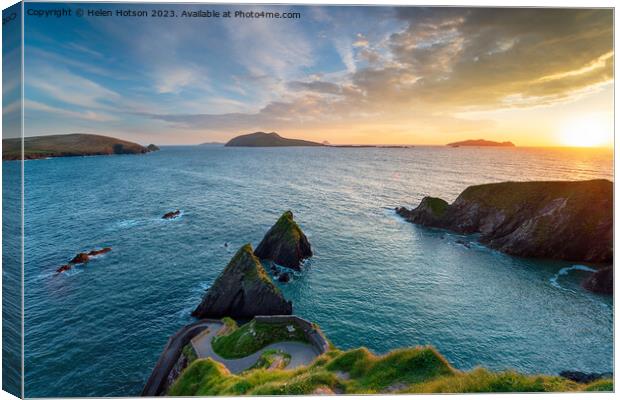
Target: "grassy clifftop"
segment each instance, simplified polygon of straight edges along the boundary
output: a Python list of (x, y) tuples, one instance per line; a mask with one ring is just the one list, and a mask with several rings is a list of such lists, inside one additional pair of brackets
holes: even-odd
[[(115, 138), (106, 136), (87, 134), (79, 134), (74, 134), (29, 137), (24, 138), (24, 159), (33, 159), (53, 157), (100, 155), (123, 154), (140, 154), (152, 151), (139, 144)], [(3, 139), (3, 160), (16, 160), (21, 159), (21, 139)]]
[(265, 395), (328, 394), (332, 393), (355, 394), (396, 393), (457, 393), (480, 392), (553, 392), (576, 391), (613, 391), (613, 383), (611, 379), (600, 380), (586, 385), (573, 382), (560, 377), (536, 375), (525, 375), (511, 371), (496, 373), (480, 368), (465, 372), (454, 369), (436, 350), (430, 347), (418, 347), (395, 350), (383, 356), (376, 356), (364, 348), (346, 351), (334, 350), (322, 355), (311, 365), (291, 370), (280, 370), (252, 369), (237, 375), (231, 373), (222, 365), (210, 359), (195, 360), (183, 373), (170, 389), (169, 394), (174, 396), (245, 395)]

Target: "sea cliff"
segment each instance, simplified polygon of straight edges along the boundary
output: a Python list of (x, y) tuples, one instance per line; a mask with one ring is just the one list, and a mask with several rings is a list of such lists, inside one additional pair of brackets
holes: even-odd
[(611, 263), (613, 255), (613, 197), (613, 184), (606, 180), (589, 180), (591, 181), (507, 182), (467, 187), (451, 205), (438, 198), (425, 197), (418, 207), (411, 210), (401, 207), (395, 211), (410, 222), (425, 226), (447, 229), (461, 234), (480, 233), (480, 241), (490, 247), (512, 255), (528, 257), (541, 257), (574, 261), (598, 263)]
[[(38, 159), (56, 157), (88, 156), (99, 155), (142, 154), (159, 150), (157, 146), (151, 144), (148, 148), (139, 144), (132, 142), (107, 136), (77, 133), (73, 134), (26, 137), (23, 140), (23, 159)], [(22, 159), (22, 140), (18, 137), (13, 139), (3, 139), (3, 160), (17, 160)]]

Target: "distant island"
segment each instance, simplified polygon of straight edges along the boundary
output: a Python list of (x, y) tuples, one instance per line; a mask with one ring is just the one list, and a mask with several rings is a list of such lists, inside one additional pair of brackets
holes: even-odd
[[(76, 134), (57, 135), (26, 137), (23, 140), (24, 148), (23, 159), (38, 159), (54, 157), (88, 156), (95, 155), (132, 154), (141, 154), (159, 150), (158, 147), (152, 144), (146, 147), (139, 144), (111, 137), (99, 135), (75, 133)], [(3, 139), (3, 160), (20, 160), (22, 157), (20, 137), (11, 139)]]
[(329, 145), (329, 147), (342, 148), (351, 148), (355, 149), (360, 148), (372, 148), (391, 149), (395, 149), (393, 148), (400, 149), (413, 148), (416, 146), (410, 145), (380, 145), (371, 144), (367, 145)]
[(450, 143), (446, 146), (455, 147), (462, 147), (460, 146), (467, 147), (516, 147), (511, 141), (498, 142), (481, 139), (476, 140), (468, 140)]
[(222, 142), (206, 142), (198, 144), (198, 146), (222, 146), (225, 144)]
[(304, 146), (324, 146), (322, 143), (315, 142), (297, 139), (291, 139), (282, 137), (275, 132), (268, 133), (262, 132), (257, 132), (235, 137), (226, 143), (225, 146), (230, 147), (281, 147)]

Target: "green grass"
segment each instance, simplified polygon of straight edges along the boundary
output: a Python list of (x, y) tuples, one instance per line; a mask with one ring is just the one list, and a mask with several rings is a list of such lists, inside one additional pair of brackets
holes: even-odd
[(221, 319), (221, 322), (225, 325), (228, 330), (228, 332), (231, 332), (237, 329), (238, 327), (237, 322), (233, 319), (229, 317), (225, 317)]
[(307, 342), (306, 338), (302, 331), (297, 325), (293, 324), (294, 329), (293, 333), (288, 331), (287, 326), (291, 325), (290, 323), (284, 324), (260, 323), (254, 320), (232, 331), (226, 335), (215, 337), (212, 342), (213, 350), (222, 357), (227, 358), (240, 358), (252, 354), (270, 344), (283, 341), (294, 341)]
[(601, 380), (587, 385), (579, 384), (560, 377), (525, 375), (510, 371), (496, 373), (480, 368), (464, 372), (455, 369), (432, 347), (416, 347), (396, 350), (382, 356), (377, 356), (363, 348), (347, 351), (333, 350), (317, 358), (313, 364), (292, 370), (267, 370), (263, 368), (249, 370), (237, 375), (231, 373), (222, 365), (210, 359), (201, 359), (192, 363), (172, 386), (169, 393), (174, 396), (219, 395), (284, 395), (311, 394), (318, 388), (328, 388), (336, 393), (351, 394), (395, 393), (459, 393), (482, 392), (554, 392), (577, 391), (613, 391), (613, 382), (609, 379)]
[(191, 343), (186, 345), (182, 348), (182, 354), (186, 357), (188, 361), (188, 365), (195, 361), (198, 357), (194, 350), (192, 344), (191, 346)]
[(602, 379), (591, 383), (587, 385), (586, 386), (584, 390), (587, 391), (597, 391), (612, 392), (613, 390), (613, 379), (607, 379)]
[(291, 359), (291, 355), (287, 353), (277, 350), (272, 349), (267, 351), (263, 352), (255, 364), (250, 369), (263, 369), (268, 368), (274, 364), (279, 358), (283, 361), (279, 366), (279, 368), (284, 368), (289, 364)]
[(444, 214), (449, 205), (446, 201), (440, 198), (432, 197), (428, 197), (426, 200), (428, 205), (429, 205), (434, 215), (440, 217)]
[(279, 293), (280, 291), (278, 287), (274, 285), (258, 258), (254, 254), (252, 246), (248, 243), (241, 247), (228, 264), (232, 265), (240, 263), (243, 257), (249, 257), (257, 268), (248, 268), (245, 273), (244, 280), (251, 282), (258, 279), (270, 286), (275, 293)]
[(302, 233), (301, 229), (298, 224), (294, 220), (293, 213), (289, 210), (283, 213), (274, 226), (274, 233), (275, 233), (286, 241), (294, 245), (300, 240)]

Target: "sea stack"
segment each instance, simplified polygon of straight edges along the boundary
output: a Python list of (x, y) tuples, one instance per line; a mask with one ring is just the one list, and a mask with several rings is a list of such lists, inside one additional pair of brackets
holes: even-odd
[(552, 258), (580, 262), (611, 264), (613, 260), (613, 183), (607, 180), (600, 179), (587, 181), (509, 182), (472, 186), (463, 191), (453, 203), (449, 205), (439, 199), (425, 198), (417, 208), (410, 210), (401, 207), (396, 209), (397, 213), (410, 222), (426, 226), (447, 229), (461, 234), (480, 233), (480, 242), (492, 248), (515, 256)]
[(198, 318), (220, 318), (228, 316), (234, 318), (251, 318), (257, 315), (292, 315), (292, 303), (284, 298), (281, 292), (273, 283), (261, 264), (259, 259), (255, 256), (251, 245), (247, 244), (240, 248), (206, 293), (198, 307), (191, 314)]
[(261, 259), (271, 260), (279, 265), (293, 269), (300, 270), (301, 261), (312, 256), (311, 246), (302, 230), (294, 220), (292, 211), (286, 211), (270, 229), (265, 235), (256, 249), (254, 254)]

